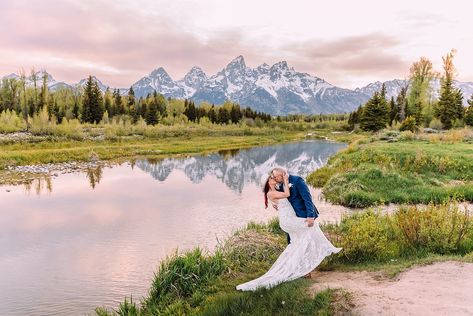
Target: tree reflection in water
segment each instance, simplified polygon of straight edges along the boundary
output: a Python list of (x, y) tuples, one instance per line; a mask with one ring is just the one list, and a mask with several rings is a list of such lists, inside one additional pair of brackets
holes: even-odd
[(23, 183), (24, 185), (25, 191), (30, 195), (31, 191), (33, 187), (37, 196), (43, 193), (51, 193), (52, 191), (52, 183), (51, 176), (48, 174), (40, 174), (42, 175), (37, 175), (36, 178), (30, 180)]
[(95, 190), (96, 185), (99, 184), (102, 178), (103, 172), (103, 167), (99, 165), (93, 168), (88, 168), (86, 171), (86, 175), (93, 190), (94, 188)]

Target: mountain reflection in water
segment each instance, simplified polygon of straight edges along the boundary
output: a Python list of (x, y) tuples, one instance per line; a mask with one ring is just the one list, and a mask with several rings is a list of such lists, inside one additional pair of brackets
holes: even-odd
[(249, 149), (245, 150), (237, 150), (223, 151), (205, 156), (198, 156), (181, 159), (169, 158), (160, 161), (140, 160), (133, 163), (140, 169), (150, 174), (155, 179), (162, 182), (166, 180), (173, 170), (181, 170), (194, 183), (198, 184), (208, 175), (217, 178), (234, 191), (241, 193), (245, 184), (253, 183), (258, 184), (262, 174), (267, 172), (276, 166), (281, 166), (287, 169), (290, 174), (301, 176), (305, 178), (308, 174), (324, 165), (329, 157), (346, 145), (343, 144), (311, 141), (303, 142)]

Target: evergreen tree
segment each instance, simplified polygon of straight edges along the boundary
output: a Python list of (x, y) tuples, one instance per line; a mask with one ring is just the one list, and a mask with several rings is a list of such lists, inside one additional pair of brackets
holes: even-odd
[(464, 111), (462, 104), (462, 97), (461, 91), (454, 89), (453, 84), (455, 69), (453, 63), (453, 59), (455, 52), (453, 49), (452, 51), (442, 58), (443, 62), (444, 73), (442, 77), (439, 102), (434, 110), (436, 115), (442, 123), (445, 129), (450, 129), (452, 126), (455, 119), (463, 119)]
[(218, 108), (217, 120), (219, 124), (227, 124), (230, 120), (230, 114), (228, 110), (222, 106)]
[(123, 103), (122, 97), (121, 97), (119, 89), (115, 89), (113, 93), (113, 111), (114, 115), (121, 115), (125, 113), (125, 109)]
[(153, 99), (150, 104), (147, 111), (145, 120), (148, 125), (156, 125), (158, 122), (158, 107), (157, 103), (155, 99)]
[(209, 111), (208, 116), (210, 121), (215, 124), (216, 122), (217, 124), (217, 114), (215, 110), (215, 106), (213, 104), (211, 108)]
[(154, 99), (157, 105), (157, 110), (160, 117), (165, 117), (167, 114), (167, 109), (166, 111), (167, 106), (167, 102), (164, 96), (160, 94), (158, 94), (155, 90), (153, 94), (153, 99)]
[(465, 117), (465, 124), (470, 125), (468, 126), (473, 126), (473, 93), (468, 101), (469, 106), (466, 110)]
[(96, 81), (92, 79), (92, 76), (89, 76), (84, 91), (83, 105), (82, 114), (82, 121), (92, 123), (99, 123), (103, 116), (104, 112), (104, 107), (102, 94), (98, 85)]
[(396, 107), (398, 110), (397, 118), (398, 116), (398, 121), (401, 122), (406, 118), (406, 110), (408, 102), (407, 97), (406, 98), (408, 87), (406, 86), (402, 87), (397, 97), (396, 98)]
[(192, 101), (188, 101), (186, 98), (184, 103), (185, 107), (184, 113), (190, 122), (195, 122), (197, 118), (197, 111), (195, 105)]
[(351, 113), (350, 114), (348, 121), (348, 123), (351, 129), (354, 129), (355, 125), (360, 123), (360, 119), (363, 111), (363, 107), (361, 104), (357, 109), (357, 110)]
[(379, 92), (375, 92), (371, 99), (364, 105), (362, 114), (360, 118), (360, 126), (363, 130), (368, 131), (377, 131), (381, 129), (385, 128), (388, 121), (388, 110), (386, 104), (386, 100), (383, 101)]
[(135, 94), (132, 86), (130, 86), (128, 93), (128, 107), (129, 109), (135, 105)]
[(135, 104), (134, 104), (129, 107), (129, 114), (131, 118), (132, 123), (135, 124), (138, 120), (139, 117), (137, 109)]
[(239, 122), (241, 120), (242, 116), (241, 109), (240, 111), (240, 106), (237, 104), (233, 104), (230, 113), (230, 118), (231, 122), (235, 124)]
[(465, 108), (463, 105), (463, 96), (462, 91), (458, 88), (454, 90), (454, 96), (453, 94), (454, 102), (454, 109), (455, 117), (459, 119), (463, 119), (465, 114)]
[(392, 125), (394, 121), (395, 122), (399, 122), (399, 110), (397, 102), (394, 101), (394, 97), (391, 97), (391, 99), (389, 105), (389, 109), (390, 113), (389, 117), (389, 125)]
[(72, 114), (74, 118), (79, 119), (79, 111), (80, 111), (78, 98), (74, 98), (74, 102), (72, 110)]

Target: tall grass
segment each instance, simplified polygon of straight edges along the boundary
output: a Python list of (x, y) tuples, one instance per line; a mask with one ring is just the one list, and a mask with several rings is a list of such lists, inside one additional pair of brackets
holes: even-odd
[(162, 310), (177, 303), (181, 306), (181, 301), (191, 298), (197, 290), (207, 285), (213, 281), (225, 271), (226, 267), (225, 259), (220, 251), (211, 256), (205, 256), (199, 248), (181, 255), (176, 255), (163, 262), (154, 277), (148, 297), (143, 301), (143, 313), (157, 314)]

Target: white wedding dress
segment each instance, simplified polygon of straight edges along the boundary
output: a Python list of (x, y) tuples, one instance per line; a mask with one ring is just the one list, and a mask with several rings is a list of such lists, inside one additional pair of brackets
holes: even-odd
[(245, 291), (251, 291), (261, 287), (270, 288), (284, 282), (293, 280), (301, 277), (309, 273), (313, 270), (321, 263), (324, 258), (333, 253), (337, 253), (342, 249), (334, 247), (330, 241), (325, 236), (316, 222), (313, 227), (308, 227), (305, 218), (297, 217), (292, 206), (288, 200), (284, 198), (279, 200), (278, 207), (279, 223), (281, 228), (290, 235), (291, 241), (272, 266), (265, 274), (258, 278), (239, 285), (235, 289)]

